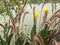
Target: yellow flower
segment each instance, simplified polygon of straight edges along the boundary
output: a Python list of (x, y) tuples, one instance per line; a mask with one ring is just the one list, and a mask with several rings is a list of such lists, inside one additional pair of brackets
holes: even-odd
[(21, 8), (22, 7), (25, 5), (21, 4)]
[(3, 23), (4, 27), (8, 22), (7, 20), (4, 20)]
[(24, 2), (22, 0), (18, 2), (21, 4)]
[(49, 9), (47, 8), (43, 8), (43, 11), (46, 15), (49, 11)]
[(38, 12), (36, 13), (35, 14), (35, 19), (37, 19), (40, 15), (40, 13)]

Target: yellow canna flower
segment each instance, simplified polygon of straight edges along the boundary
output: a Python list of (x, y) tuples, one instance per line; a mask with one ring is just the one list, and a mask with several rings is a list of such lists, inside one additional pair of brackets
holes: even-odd
[(40, 18), (40, 13), (38, 12), (36, 13), (35, 14), (35, 18), (36, 20), (39, 16)]
[(49, 11), (49, 9), (47, 8), (43, 8), (43, 11), (46, 15)]

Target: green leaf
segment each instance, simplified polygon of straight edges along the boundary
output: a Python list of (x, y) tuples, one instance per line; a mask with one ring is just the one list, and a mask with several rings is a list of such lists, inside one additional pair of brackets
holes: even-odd
[(47, 29), (49, 28), (48, 25), (45, 25), (42, 31), (38, 33), (42, 36), (42, 37), (44, 41), (45, 45), (48, 45), (48, 41), (49, 33)]
[(4, 5), (0, 5), (0, 14), (6, 12), (6, 7)]
[(10, 45), (11, 40), (13, 36), (13, 34), (9, 35), (9, 37), (7, 39), (8, 45)]
[(7, 27), (8, 31), (9, 33), (9, 31), (12, 26), (9, 26)]
[(31, 40), (34, 41), (34, 37), (36, 33), (36, 24), (34, 24), (31, 32)]
[(11, 0), (9, 5), (11, 6), (15, 6), (18, 5), (18, 1), (16, 0)]
[(23, 45), (25, 37), (24, 35), (20, 35), (19, 37), (18, 35), (18, 38), (16, 42), (16, 45)]

